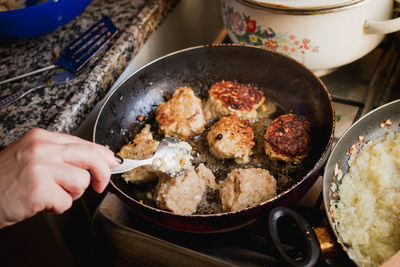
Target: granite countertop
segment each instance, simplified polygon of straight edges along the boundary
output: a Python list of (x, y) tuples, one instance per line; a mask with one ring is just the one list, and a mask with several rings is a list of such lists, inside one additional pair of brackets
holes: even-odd
[[(30, 129), (38, 127), (60, 132), (73, 133), (93, 108), (98, 101), (102, 99), (132, 59), (173, 8), (179, 0), (93, 0), (83, 13), (67, 24), (48, 34), (31, 38), (0, 41), (0, 80), (2, 80), (53, 64), (59, 52), (74, 39), (104, 16), (110, 17), (119, 31), (118, 35), (113, 39), (108, 51), (100, 51), (80, 72), (78, 78), (66, 84), (48, 87), (34, 91), (11, 105), (0, 110), (0, 147), (4, 147), (13, 142)], [(55, 70), (46, 72), (5, 84), (0, 86), (0, 97), (22, 87), (30, 87), (49, 77), (54, 73), (61, 72), (62, 67)]]

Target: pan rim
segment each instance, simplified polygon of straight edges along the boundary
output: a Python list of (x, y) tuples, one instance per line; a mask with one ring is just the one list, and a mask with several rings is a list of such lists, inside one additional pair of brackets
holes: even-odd
[(208, 45), (200, 45), (186, 48), (172, 52), (153, 60), (140, 68), (121, 81), (105, 100), (99, 112), (94, 125), (93, 134), (93, 141), (96, 142), (96, 130), (103, 110), (110, 99), (127, 80), (149, 66), (171, 56), (183, 53), (188, 51), (195, 50), (207, 47), (242, 47), (248, 49), (252, 49), (259, 50), (281, 56), (295, 64), (300, 65), (316, 80), (323, 90), (329, 101), (330, 105), (329, 109), (332, 111), (332, 127), (329, 135), (329, 139), (321, 155), (312, 168), (295, 183), (291, 186), (274, 197), (256, 205), (239, 210), (212, 214), (198, 214), (182, 215), (173, 213), (169, 211), (150, 206), (140, 202), (134, 198), (133, 198), (124, 192), (116, 185), (112, 179), (109, 180), (114, 189), (137, 204), (153, 211), (178, 217), (182, 217), (186, 218), (190, 217), (197, 218), (203, 218), (227, 216), (235, 215), (244, 212), (248, 212), (259, 207), (276, 201), (287, 195), (291, 191), (303, 184), (304, 180), (315, 174), (318, 170), (322, 170), (323, 168), (322, 164), (327, 160), (331, 150), (336, 123), (335, 118), (335, 111), (332, 98), (326, 86), (318, 76), (314, 74), (311, 70), (299, 62), (290, 57), (278, 52), (272, 51), (262, 47), (245, 44), (210, 44)]

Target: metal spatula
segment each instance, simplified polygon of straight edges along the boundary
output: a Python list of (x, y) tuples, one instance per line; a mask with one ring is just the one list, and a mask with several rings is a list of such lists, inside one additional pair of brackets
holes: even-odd
[(59, 66), (67, 69), (74, 73), (80, 70), (89, 60), (92, 56), (117, 34), (118, 30), (113, 24), (110, 18), (106, 17), (98, 22), (63, 49), (58, 59), (54, 64), (31, 72), (8, 79), (0, 82), (0, 85), (9, 82), (13, 81), (35, 74), (55, 68)]
[(192, 158), (190, 154), (193, 148), (187, 143), (178, 139), (171, 137), (167, 137), (160, 142), (157, 147), (156, 151), (152, 157), (144, 160), (140, 160), (124, 159), (117, 155), (116, 156), (116, 160), (122, 164), (118, 167), (111, 169), (111, 174), (116, 174), (123, 173), (144, 165), (150, 165), (156, 170), (163, 172), (172, 177), (176, 177), (184, 173), (191, 165), (191, 160)]
[(9, 95), (0, 98), (0, 109), (4, 108), (10, 105), (34, 90), (40, 89), (49, 86), (56, 85), (68, 82), (76, 78), (76, 76), (70, 72), (66, 71), (57, 74), (53, 76), (49, 79), (47, 79), (41, 83), (29, 88), (22, 88), (14, 92)]

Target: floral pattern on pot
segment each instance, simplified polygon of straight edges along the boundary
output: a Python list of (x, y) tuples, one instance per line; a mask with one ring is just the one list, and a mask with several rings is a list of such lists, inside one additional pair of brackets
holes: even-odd
[(236, 37), (238, 43), (242, 43), (260, 46), (262, 46), (270, 50), (279, 52), (302, 61), (303, 57), (306, 53), (319, 53), (319, 46), (313, 45), (310, 39), (306, 38), (297, 38), (296, 35), (287, 33), (277, 33), (270, 27), (263, 25), (258, 25), (257, 21), (250, 18), (252, 17), (234, 10), (234, 8), (223, 4), (224, 20), (226, 28)]

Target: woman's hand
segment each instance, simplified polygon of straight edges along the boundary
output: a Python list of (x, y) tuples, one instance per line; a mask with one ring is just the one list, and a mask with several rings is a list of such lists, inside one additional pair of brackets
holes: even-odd
[(42, 129), (34, 129), (26, 133), (23, 137), (0, 152), (0, 228), (20, 221), (32, 216), (41, 211), (47, 211), (57, 213), (62, 213), (71, 207), (73, 201), (80, 197), (90, 183), (95, 192), (102, 193), (109, 181), (110, 175), (110, 169), (119, 165), (114, 158), (114, 153), (105, 147), (70, 135), (50, 132)]

